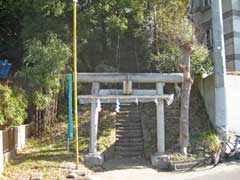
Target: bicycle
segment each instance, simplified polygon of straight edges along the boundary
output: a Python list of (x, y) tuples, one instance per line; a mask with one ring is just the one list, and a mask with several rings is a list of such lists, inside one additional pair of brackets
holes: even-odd
[[(222, 129), (221, 130), (222, 134), (219, 135), (223, 137), (221, 141), (219, 142), (220, 144), (219, 149), (217, 152), (210, 154), (205, 155), (205, 158), (204, 158), (190, 168), (189, 169), (188, 171), (190, 171), (198, 167), (200, 167), (206, 165), (213, 165), (214, 167), (218, 165), (220, 163), (230, 160), (230, 158), (236, 157), (236, 158), (240, 160), (240, 135), (235, 135), (237, 134), (229, 131), (228, 132)], [(229, 135), (230, 133), (235, 134), (233, 135)], [(234, 136), (234, 141), (232, 141), (232, 140)]]
[[(221, 146), (220, 150), (216, 154), (215, 161), (214, 159), (214, 164), (215, 166), (220, 163), (223, 162), (230, 160), (232, 158), (239, 159), (240, 161), (240, 135), (235, 135), (237, 134), (232, 132), (228, 131), (225, 131), (224, 129), (223, 133), (224, 131), (223, 139), (220, 144)], [(232, 135), (230, 134), (232, 133)]]

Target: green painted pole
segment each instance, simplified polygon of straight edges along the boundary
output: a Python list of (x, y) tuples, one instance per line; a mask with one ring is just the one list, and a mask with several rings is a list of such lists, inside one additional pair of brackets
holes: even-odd
[(68, 140), (71, 141), (74, 139), (74, 135), (73, 122), (73, 101), (72, 97), (73, 99), (72, 95), (73, 87), (72, 89), (73, 85), (73, 81), (72, 78), (73, 80), (72, 74), (69, 74), (68, 77)]

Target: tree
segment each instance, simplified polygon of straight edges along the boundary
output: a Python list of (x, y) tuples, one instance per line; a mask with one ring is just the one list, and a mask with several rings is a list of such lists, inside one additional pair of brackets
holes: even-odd
[[(192, 24), (189, 18), (189, 10), (190, 0), (115, 0), (93, 1), (82, 6), (84, 0), (80, 0), (78, 4), (78, 55), (79, 71), (87, 72), (102, 71), (149, 72), (177, 72), (182, 70), (185, 78), (182, 95), (183, 100), (181, 120), (181, 136), (185, 133), (185, 140), (188, 140), (188, 111), (189, 95), (192, 81), (190, 73), (197, 74), (208, 72), (211, 68), (211, 64), (205, 47), (197, 42), (195, 27)], [(0, 51), (18, 48), (17, 54), (24, 66), (20, 73), (24, 77), (30, 82), (32, 90), (35, 91), (32, 97), (37, 107), (41, 109), (45, 107), (48, 103), (52, 93), (59, 91), (59, 83), (60, 77), (68, 63), (67, 62), (71, 55), (70, 50), (72, 46), (72, 2), (65, 0), (57, 0), (53, 1), (45, 0), (38, 1), (26, 0), (12, 1), (0, 1), (2, 8), (0, 12), (1, 22), (1, 43), (13, 42), (13, 46), (7, 45), (1, 46)], [(8, 16), (12, 18), (14, 23), (8, 24)], [(187, 147), (188, 141), (183, 141), (182, 146)], [(185, 59), (185, 63), (179, 61)], [(190, 66), (190, 55), (191, 57), (191, 69)], [(9, 54), (5, 57), (11, 57)]]
[[(153, 58), (161, 60), (164, 58), (166, 59), (167, 68), (169, 68), (169, 64), (168, 62), (172, 63), (174, 62), (179, 65), (179, 70), (183, 73), (184, 79), (182, 84), (181, 99), (180, 131), (180, 150), (183, 154), (187, 155), (187, 148), (189, 145), (189, 104), (191, 87), (193, 82), (191, 75), (191, 56), (195, 57), (194, 61), (203, 61), (207, 59), (208, 53), (207, 48), (202, 44), (198, 42), (197, 35), (197, 30), (196, 28), (189, 18), (188, 8), (190, 1), (188, 0), (183, 1), (181, 0), (161, 0), (163, 1), (153, 2), (151, 6), (155, 17), (151, 19), (158, 19), (158, 21), (154, 20), (154, 24), (157, 23), (157, 25), (154, 25), (154, 29), (153, 34), (158, 34), (153, 36), (155, 38), (153, 42)], [(176, 63), (175, 60), (180, 57), (185, 61)], [(173, 61), (169, 57), (172, 50), (173, 57), (175, 57)], [(163, 62), (157, 62), (159, 63), (164, 66)], [(156, 47), (156, 43), (160, 45), (159, 47)], [(166, 52), (168, 53), (168, 57), (165, 56)], [(194, 70), (199, 71), (196, 67)], [(173, 68), (174, 72), (177, 70)], [(161, 69), (165, 69), (162, 66)]]
[(69, 27), (69, 24), (71, 24), (71, 1), (59, 0), (50, 1), (48, 0), (35, 1), (29, 0), (17, 0), (19, 1), (11, 0), (0, 0), (0, 50), (1, 58), (8, 59), (13, 63), (14, 72), (20, 69), (23, 64), (24, 50), (24, 45), (27, 41), (31, 41), (33, 38), (41, 40), (45, 40), (50, 32), (54, 33), (59, 35), (57, 36), (70, 46), (71, 42), (71, 35)]
[(37, 108), (38, 109), (45, 109), (50, 103), (52, 99), (54, 94), (58, 93), (61, 88), (60, 81), (66, 73), (67, 67), (68, 62), (71, 56), (71, 52), (70, 48), (59, 39), (56, 34), (50, 33), (45, 41), (37, 40), (39, 39), (34, 39), (27, 44), (26, 48), (26, 52), (24, 60), (25, 67), (20, 71), (18, 72), (18, 76), (26, 80), (29, 84), (30, 97), (33, 101)]
[(179, 47), (183, 52), (184, 56), (184, 60), (182, 64), (180, 66), (181, 71), (183, 72), (184, 80), (182, 84), (181, 99), (181, 104), (180, 127), (180, 151), (185, 155), (187, 155), (187, 148), (189, 145), (189, 107), (190, 95), (191, 87), (193, 83), (193, 80), (191, 76), (191, 55), (195, 53), (195, 57), (197, 55), (203, 58), (208, 56), (208, 52), (206, 47), (202, 44), (198, 42), (196, 34), (196, 30), (190, 20), (186, 18), (184, 18), (180, 21), (175, 23), (169, 30), (170, 39), (169, 40), (177, 44)]
[(13, 0), (0, 0), (0, 20), (1, 18), (0, 25), (0, 59), (7, 59), (14, 63), (14, 69), (18, 68), (21, 64), (22, 52), (23, 48), (22, 47), (21, 33), (22, 25), (21, 23), (23, 15), (23, 9), (22, 0), (15, 1)]
[(140, 63), (147, 58), (145, 45), (141, 38), (137, 34), (139, 29), (144, 21), (146, 1), (138, 0), (129, 1), (127, 0), (107, 0), (105, 1), (93, 1), (84, 7), (81, 8), (78, 18), (78, 37), (79, 52), (78, 56), (80, 60), (80, 71), (95, 71), (101, 69), (116, 71), (122, 71), (135, 72), (141, 68)]

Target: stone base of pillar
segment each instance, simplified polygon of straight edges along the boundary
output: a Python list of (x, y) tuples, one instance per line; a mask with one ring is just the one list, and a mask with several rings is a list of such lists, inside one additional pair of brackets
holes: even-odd
[(103, 155), (102, 155), (95, 153), (90, 153), (84, 156), (84, 163), (89, 166), (92, 167), (101, 167), (103, 165), (104, 159)]
[(162, 154), (159, 154), (157, 153), (151, 156), (151, 163), (154, 168), (163, 169), (167, 169), (169, 168), (170, 156)]

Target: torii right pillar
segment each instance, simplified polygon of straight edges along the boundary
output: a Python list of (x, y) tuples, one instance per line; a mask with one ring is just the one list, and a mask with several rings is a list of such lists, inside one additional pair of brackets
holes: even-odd
[[(153, 167), (164, 168), (168, 168), (169, 156), (165, 155), (165, 131), (164, 112), (164, 101), (163, 99), (156, 101), (156, 108), (157, 126), (157, 152), (151, 156), (151, 162)], [(164, 93), (163, 90), (164, 87), (164, 83), (156, 83), (156, 94), (161, 95), (165, 94)]]

